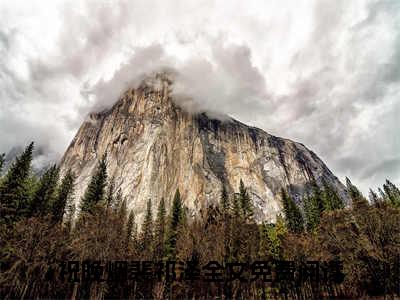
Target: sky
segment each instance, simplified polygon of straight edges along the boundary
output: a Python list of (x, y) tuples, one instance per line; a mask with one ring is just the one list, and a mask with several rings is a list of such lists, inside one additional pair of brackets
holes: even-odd
[(204, 1), (200, 0), (166, 1), (38, 0), (0, 0), (0, 152), (7, 152), (14, 147), (23, 146), (33, 140), (42, 151), (41, 163), (59, 159), (89, 112), (101, 110), (111, 106), (125, 89), (136, 86), (144, 76), (162, 70), (174, 70), (174, 96), (190, 111), (207, 111), (217, 114), (226, 114), (248, 124), (259, 127), (272, 134), (288, 138), (302, 143), (315, 152), (342, 181), (346, 175), (365, 193), (383, 184), (386, 178), (400, 186), (400, 58), (400, 0), (316, 0)]

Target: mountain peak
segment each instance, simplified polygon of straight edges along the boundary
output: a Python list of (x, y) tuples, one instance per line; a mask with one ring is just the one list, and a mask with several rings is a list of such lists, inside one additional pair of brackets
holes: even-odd
[(176, 104), (171, 95), (171, 78), (162, 74), (147, 78), (135, 89), (128, 89), (109, 111), (98, 114), (92, 114), (88, 120), (84, 122), (62, 159), (61, 169), (65, 171), (70, 168), (78, 175), (77, 184), (77, 200), (82, 195), (98, 160), (104, 153), (108, 154), (108, 176), (116, 178), (116, 185), (128, 199), (128, 207), (134, 211), (140, 220), (144, 213), (147, 201), (150, 197), (155, 209), (162, 197), (169, 203), (178, 187), (190, 213), (197, 216), (207, 205), (218, 203), (221, 188), (223, 184), (232, 196), (237, 190), (241, 179), (248, 188), (255, 208), (255, 217), (257, 221), (273, 221), (282, 209), (280, 201), (280, 190), (284, 187), (299, 203), (313, 180), (322, 185), (322, 180), (328, 183), (342, 196), (346, 198), (344, 187), (317, 156), (301, 144), (273, 136), (260, 129), (248, 126), (231, 118), (214, 118), (206, 113), (189, 113)]

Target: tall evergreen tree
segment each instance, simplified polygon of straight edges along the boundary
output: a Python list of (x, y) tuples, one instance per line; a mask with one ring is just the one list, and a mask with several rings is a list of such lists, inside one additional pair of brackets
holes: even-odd
[(313, 195), (308, 194), (304, 197), (303, 201), (304, 205), (304, 210), (306, 227), (307, 231), (311, 232), (319, 225), (320, 221), (320, 210), (318, 202), (318, 198)]
[(265, 222), (264, 222), (260, 225), (259, 226), (260, 235), (259, 246), (259, 250), (258, 250), (260, 258), (265, 259), (268, 257), (269, 253), (268, 231), (268, 227), (273, 225)]
[(386, 178), (386, 182), (383, 186), (383, 189), (385, 193), (387, 198), (393, 206), (400, 207), (400, 191), (397, 187), (396, 185), (395, 185), (387, 179)]
[(129, 214), (127, 223), (126, 228), (126, 246), (129, 247), (129, 245), (132, 241), (136, 239), (136, 230), (135, 217), (133, 211), (131, 210)]
[(188, 225), (188, 210), (187, 206), (185, 206), (182, 202), (181, 215), (180, 226), (184, 228)]
[(144, 221), (142, 228), (142, 235), (141, 242), (142, 246), (141, 247), (145, 253), (150, 251), (152, 247), (153, 237), (153, 220), (151, 206), (151, 199), (148, 199), (146, 213)]
[(261, 258), (273, 259), (277, 259), (281, 258), (281, 242), (287, 230), (286, 231), (285, 223), (282, 217), (278, 214), (275, 224), (269, 224), (263, 223), (260, 228), (260, 243), (259, 254)]
[(228, 211), (230, 206), (228, 193), (226, 189), (226, 187), (223, 183), (221, 191), (221, 201), (220, 201), (223, 212), (227, 212)]
[(34, 216), (43, 216), (47, 215), (50, 211), (52, 205), (56, 198), (57, 183), (59, 176), (59, 168), (55, 165), (46, 170), (44, 174), (41, 177), (39, 181), (38, 186), (33, 196), (32, 200), (30, 204), (30, 214)]
[(31, 169), (32, 155), (34, 146), (33, 142), (28, 145), (22, 154), (16, 158), (2, 181), (0, 188), (0, 214), (3, 216), (5, 220), (12, 221), (21, 216), (21, 214), (27, 211), (29, 207), (29, 201), (31, 193), (29, 183)]
[(251, 219), (253, 216), (253, 208), (251, 200), (246, 188), (242, 180), (240, 180), (239, 191), (239, 200), (241, 207), (242, 213), (245, 219)]
[(68, 170), (62, 180), (57, 192), (57, 195), (52, 205), (52, 213), (54, 221), (58, 223), (62, 223), (64, 212), (65, 214), (67, 204), (72, 201), (73, 194), (74, 188), (75, 176), (71, 170)]
[(384, 191), (379, 187), (378, 188), (378, 192), (380, 196), (382, 202), (386, 202), (390, 201)]
[[(224, 261), (227, 262), (229, 258), (230, 254), (231, 230), (231, 216), (230, 211), (231, 205), (228, 193), (226, 189), (225, 185), (222, 185), (221, 194), (221, 199), (220, 201), (222, 209), (222, 224), (224, 235)], [(239, 206), (237, 202), (237, 209), (239, 209)]]
[(287, 226), (289, 230), (295, 233), (301, 233), (304, 229), (304, 222), (303, 217), (299, 208), (294, 201), (282, 187), (281, 192), (282, 201), (287, 225)]
[(381, 200), (376, 192), (371, 189), (369, 191), (369, 196), (370, 202), (374, 204), (377, 208), (381, 203)]
[(311, 181), (311, 192), (310, 196), (316, 199), (312, 200), (317, 204), (317, 208), (319, 212), (320, 213), (330, 206), (330, 202), (328, 205), (329, 200), (325, 199), (323, 191), (321, 189), (317, 183), (315, 179)]
[(324, 180), (322, 180), (323, 188), (323, 205), (324, 209), (322, 210), (332, 211), (330, 210), (342, 209), (344, 208), (344, 204), (342, 200), (339, 196), (335, 189)]
[(287, 232), (287, 230), (283, 217), (279, 214), (276, 219), (275, 228), (274, 226), (273, 230), (268, 230), (268, 236), (270, 245), (269, 248), (270, 248), (269, 252), (273, 259), (277, 259), (281, 258), (281, 244), (283, 239)]
[(177, 189), (174, 196), (173, 201), (172, 207), (169, 219), (169, 223), (168, 228), (165, 248), (166, 254), (167, 259), (174, 260), (176, 255), (176, 246), (178, 235), (178, 227), (180, 224), (182, 217), (182, 203), (180, 195), (179, 189)]
[(156, 260), (159, 260), (163, 258), (164, 248), (165, 233), (166, 219), (166, 214), (165, 203), (164, 198), (162, 198), (159, 204), (157, 212), (157, 216), (155, 226), (155, 240), (154, 255)]
[(242, 235), (244, 227), (245, 220), (242, 213), (240, 199), (239, 195), (235, 194), (232, 200), (232, 212), (230, 220), (231, 220), (230, 224), (231, 228), (230, 229), (230, 238), (229, 242), (230, 246), (229, 251), (229, 256), (228, 260), (232, 261), (236, 261), (240, 259), (241, 250), (243, 246)]
[(94, 173), (88, 186), (81, 201), (81, 212), (93, 213), (93, 209), (98, 203), (104, 200), (107, 181), (107, 158), (105, 153), (97, 165), (95, 173)]
[(237, 220), (242, 217), (241, 210), (240, 199), (238, 195), (236, 194), (235, 193), (232, 199), (232, 216)]
[(115, 176), (113, 176), (110, 180), (108, 184), (106, 199), (106, 203), (107, 207), (112, 207), (114, 201), (115, 195), (114, 197), (115, 189)]
[(357, 188), (357, 187), (352, 184), (349, 178), (346, 177), (346, 183), (347, 191), (352, 201), (353, 210), (363, 210), (367, 209), (369, 205), (368, 202)]
[(1, 153), (3, 154), (0, 154), (0, 177), (1, 175), (5, 161), (5, 153)]

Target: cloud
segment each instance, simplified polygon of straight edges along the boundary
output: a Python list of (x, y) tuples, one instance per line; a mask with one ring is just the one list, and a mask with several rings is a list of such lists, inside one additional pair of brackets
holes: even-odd
[(388, 178), (396, 177), (399, 174), (400, 170), (400, 157), (396, 157), (398, 158), (387, 159), (381, 162), (380, 162), (376, 165), (369, 167), (362, 172), (361, 178), (363, 179), (367, 179), (372, 176), (384, 177), (385, 176)]
[(107, 80), (102, 79), (95, 84), (88, 90), (88, 94), (92, 94), (96, 100), (93, 106), (90, 107), (90, 110), (98, 111), (108, 107), (120, 97), (122, 93), (131, 88), (136, 88), (142, 81), (146, 77), (156, 72), (160, 72), (167, 68), (167, 60), (165, 51), (161, 45), (156, 43), (145, 47), (137, 47), (133, 49), (129, 60), (121, 65), (117, 72), (114, 73), (111, 79)]
[(84, 0), (74, 2), (58, 0), (54, 1), (16, 1), (0, 4), (0, 151), (7, 151), (13, 147), (27, 144), (29, 140), (34, 140), (53, 157), (61, 155), (88, 112), (112, 105), (126, 88), (137, 85), (144, 75), (164, 69), (173, 70), (175, 78), (173, 95), (181, 105), (192, 111), (211, 111), (218, 115), (227, 114), (272, 133), (302, 142), (317, 153), (339, 177), (348, 176), (365, 191), (382, 183), (387, 173), (396, 184), (400, 184), (398, 153), (400, 149), (398, 136), (399, 124), (396, 116), (400, 115), (400, 65), (400, 2), (396, 0), (360, 0), (356, 1), (298, 0), (295, 7), (291, 1), (233, 1), (228, 4), (224, 1), (107, 1)]

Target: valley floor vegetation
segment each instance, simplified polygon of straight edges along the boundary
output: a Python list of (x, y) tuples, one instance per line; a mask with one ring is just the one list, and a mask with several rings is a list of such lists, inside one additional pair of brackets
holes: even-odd
[[(151, 199), (160, 204), (154, 217), (149, 199), (143, 224), (137, 224), (134, 213), (128, 210), (126, 200), (115, 187), (114, 180), (107, 175), (107, 157), (102, 157), (78, 206), (74, 207), (74, 174), (70, 171), (60, 177), (58, 166), (51, 166), (40, 176), (34, 175), (31, 167), (33, 142), (16, 159), (0, 179), (0, 268), (0, 299), (42, 299), (77, 298), (100, 299), (281, 299), (310, 299), (351, 297), (399, 296), (400, 218), (400, 190), (388, 180), (377, 192), (371, 190), (368, 201), (347, 178), (346, 184), (351, 205), (345, 205), (334, 189), (324, 182), (310, 185), (308, 194), (300, 206), (283, 189), (281, 194), (283, 213), (274, 223), (255, 224), (252, 204), (246, 186), (241, 182), (237, 193), (231, 194), (222, 185), (221, 197), (195, 218), (190, 218), (178, 190), (171, 196), (171, 207), (166, 207), (165, 199)], [(258, 280), (225, 280), (221, 282), (187, 281), (168, 281), (165, 273), (161, 273), (159, 280), (70, 282), (62, 279), (62, 262), (69, 261), (156, 261), (196, 261), (200, 266), (216, 260), (223, 265), (239, 262), (269, 261), (273, 264), (282, 261), (304, 262), (309, 261), (337, 261), (342, 263), (343, 281), (338, 282), (329, 278), (321, 282), (305, 280), (297, 284), (283, 280), (273, 284)], [(4, 161), (4, 156), (0, 156), (0, 170)]]

